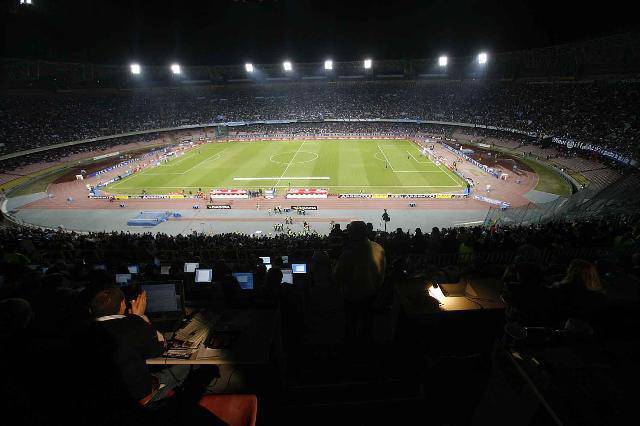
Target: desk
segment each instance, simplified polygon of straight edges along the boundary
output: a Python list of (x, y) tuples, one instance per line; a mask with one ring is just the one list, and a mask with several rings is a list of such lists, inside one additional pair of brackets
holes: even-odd
[[(504, 303), (498, 299), (493, 300), (482, 298), (471, 298), (460, 296), (451, 296), (446, 298), (442, 304), (440, 304), (428, 295), (428, 280), (425, 278), (412, 278), (401, 283), (396, 286), (396, 294), (400, 302), (405, 313), (409, 317), (418, 317), (422, 316), (448, 312), (463, 312), (485, 310), (495, 310), (504, 309)], [(474, 288), (490, 287), (492, 283), (477, 280), (473, 282)], [(484, 295), (486, 292), (478, 292)]]
[(150, 365), (265, 365), (270, 363), (272, 352), (278, 358), (282, 352), (281, 337), (281, 320), (279, 310), (260, 310), (252, 309), (242, 310), (235, 309), (224, 311), (220, 320), (215, 326), (228, 325), (239, 332), (238, 336), (229, 349), (221, 350), (209, 350), (203, 345), (188, 359), (167, 358), (161, 357), (148, 359), (146, 363)]

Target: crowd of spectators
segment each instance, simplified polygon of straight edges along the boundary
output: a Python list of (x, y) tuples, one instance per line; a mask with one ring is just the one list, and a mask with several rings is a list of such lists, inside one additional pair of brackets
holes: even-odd
[[(541, 327), (591, 339), (599, 338), (614, 326), (606, 321), (606, 311), (618, 293), (632, 291), (636, 305), (640, 267), (640, 223), (630, 217), (507, 227), (433, 228), (430, 232), (397, 230), (392, 232), (375, 231), (372, 225), (354, 221), (345, 231), (335, 224), (328, 237), (315, 234), (256, 236), (242, 234), (169, 236), (164, 234), (98, 233), (85, 234), (30, 228), (0, 228), (0, 338), (4, 347), (17, 349), (3, 352), (4, 397), (27, 423), (44, 423), (60, 414), (59, 404), (70, 397), (79, 404), (72, 416), (82, 421), (118, 420), (118, 424), (129, 424), (126, 394), (104, 386), (112, 374), (108, 363), (97, 364), (94, 357), (71, 350), (96, 327), (114, 335), (122, 345), (134, 345), (133, 336), (117, 329), (126, 323), (150, 340), (147, 358), (162, 351), (162, 340), (156, 341), (144, 315), (144, 299), (131, 301), (134, 312), (128, 315), (120, 291), (115, 286), (115, 273), (126, 273), (129, 263), (141, 265), (135, 282), (169, 279), (184, 279), (188, 301), (200, 296), (183, 270), (183, 263), (194, 261), (213, 266), (214, 281), (222, 283), (223, 303), (237, 310), (272, 304), (282, 309), (285, 346), (290, 361), (294, 360), (305, 329), (305, 308), (310, 302), (308, 289), (297, 295), (282, 280), (280, 256), (288, 256), (288, 262), (306, 262), (309, 266), (308, 286), (336, 287), (343, 296), (346, 322), (345, 344), (369, 341), (373, 311), (391, 305), (396, 295), (394, 288), (415, 277), (440, 282), (459, 282), (474, 276), (491, 276), (504, 279), (503, 300), (507, 303), (505, 339), (522, 339), (523, 327)], [(254, 293), (246, 296), (230, 273), (235, 271), (254, 272)], [(144, 395), (147, 389), (136, 379), (145, 375), (143, 362), (125, 378), (140, 389), (136, 399)], [(48, 389), (52, 385), (56, 392), (40, 399), (36, 409), (28, 410), (35, 389)], [(258, 256), (272, 256), (274, 266), (268, 271)], [(153, 417), (154, 425), (175, 420), (163, 414)], [(94, 345), (82, 346), (84, 351), (104, 346), (103, 338)], [(123, 362), (135, 353), (117, 352)], [(170, 266), (169, 275), (162, 275), (161, 266)], [(106, 406), (99, 395), (113, 398)], [(179, 411), (179, 419), (185, 420), (186, 411)], [(490, 257), (498, 252), (509, 256)], [(48, 360), (42, 363), (43, 350)]]
[(3, 93), (0, 116), (3, 125), (0, 129), (0, 155), (69, 141), (134, 131), (214, 122), (277, 119), (311, 120), (357, 118), (419, 119), (482, 124), (543, 133), (601, 146), (636, 157), (638, 134), (638, 82), (624, 82), (536, 83), (472, 81), (438, 82), (404, 81), (399, 82), (363, 81), (357, 82), (271, 84), (244, 86), (228, 86), (54, 93), (12, 92)]

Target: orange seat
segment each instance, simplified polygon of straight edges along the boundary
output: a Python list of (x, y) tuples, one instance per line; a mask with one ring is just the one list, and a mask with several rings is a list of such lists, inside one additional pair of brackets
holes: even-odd
[(199, 401), (199, 405), (208, 410), (221, 420), (232, 426), (255, 426), (257, 415), (257, 397), (254, 395), (206, 395)]

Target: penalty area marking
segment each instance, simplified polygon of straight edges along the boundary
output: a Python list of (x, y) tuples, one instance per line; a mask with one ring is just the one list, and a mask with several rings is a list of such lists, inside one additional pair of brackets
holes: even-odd
[[(265, 180), (277, 180), (281, 177), (234, 177), (233, 180), (236, 181), (244, 181)], [(330, 180), (332, 177), (286, 177), (286, 179), (291, 180)]]

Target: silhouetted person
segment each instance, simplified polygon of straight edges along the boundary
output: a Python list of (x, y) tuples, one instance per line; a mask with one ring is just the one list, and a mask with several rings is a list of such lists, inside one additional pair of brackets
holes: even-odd
[(337, 263), (334, 274), (335, 280), (342, 289), (344, 299), (346, 328), (346, 337), (351, 343), (358, 340), (371, 341), (371, 335), (373, 315), (372, 304), (379, 289), (383, 284), (386, 266), (386, 262), (384, 249), (378, 244), (368, 240), (366, 224), (361, 221), (354, 221), (347, 228), (349, 239)]

